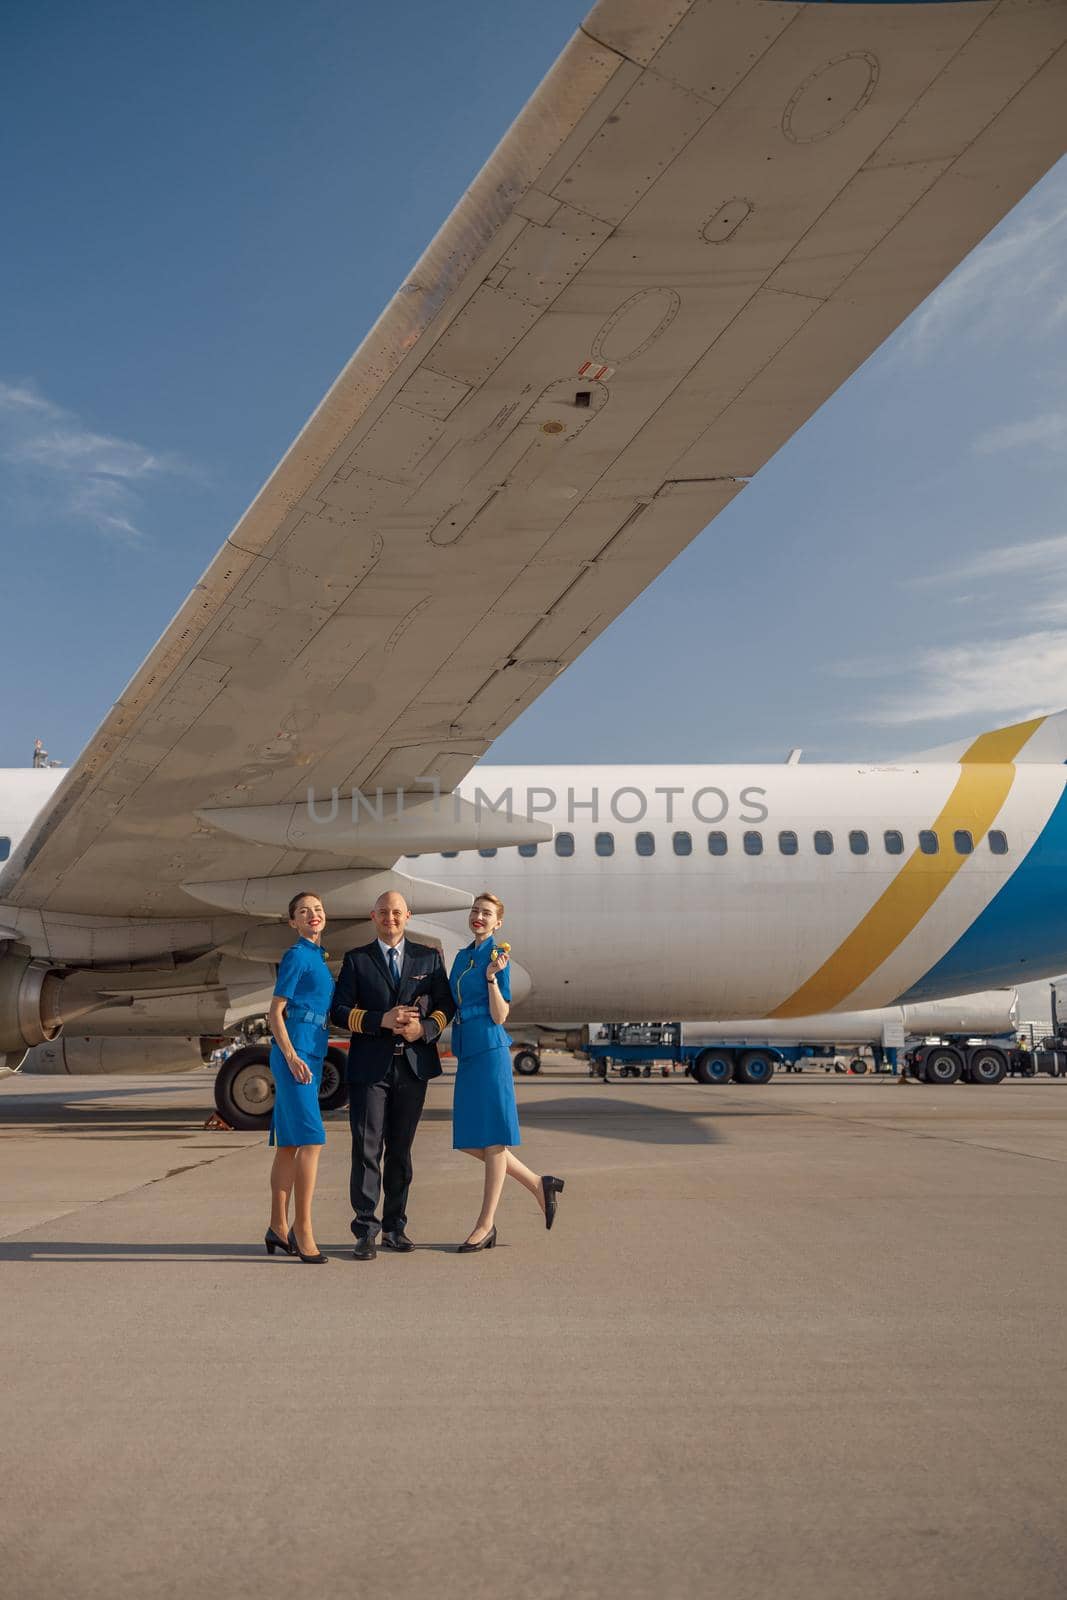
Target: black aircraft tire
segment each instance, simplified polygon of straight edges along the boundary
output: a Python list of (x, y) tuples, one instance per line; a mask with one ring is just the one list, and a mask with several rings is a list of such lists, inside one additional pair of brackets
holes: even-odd
[(214, 1092), (215, 1105), (221, 1118), (232, 1128), (248, 1131), (265, 1131), (270, 1127), (274, 1102), (274, 1082), (269, 1066), (269, 1046), (257, 1044), (244, 1047), (233, 1052), (222, 1065), (215, 1079)]
[(318, 1099), (321, 1112), (331, 1112), (347, 1105), (348, 1093), (346, 1078), (347, 1054), (342, 1048), (329, 1048), (324, 1061)]
[[(531, 1050), (518, 1050), (513, 1057), (513, 1068), (516, 1073), (526, 1076), (536, 1074), (540, 1071), (541, 1065), (539, 1055)], [(592, 1065), (590, 1070), (591, 1076), (593, 1071)]]

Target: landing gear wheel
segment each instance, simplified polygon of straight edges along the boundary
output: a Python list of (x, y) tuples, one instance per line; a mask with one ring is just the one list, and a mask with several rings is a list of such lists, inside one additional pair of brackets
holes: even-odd
[(540, 1071), (541, 1065), (539, 1056), (534, 1050), (518, 1050), (513, 1057), (513, 1067), (515, 1072), (521, 1075), (535, 1075)]
[(994, 1049), (978, 1049), (971, 1055), (968, 1067), (969, 1080), (974, 1084), (992, 1085), (1000, 1083), (1007, 1074), (1007, 1062), (1001, 1051)]
[(275, 1097), (274, 1079), (269, 1066), (269, 1048), (259, 1044), (244, 1047), (232, 1053), (219, 1069), (214, 1086), (214, 1100), (219, 1114), (230, 1127), (248, 1131), (265, 1131), (270, 1127)]
[(775, 1065), (772, 1056), (766, 1051), (755, 1050), (744, 1052), (735, 1070), (735, 1080), (742, 1084), (755, 1085), (768, 1083), (774, 1075)]
[(943, 1086), (951, 1085), (959, 1080), (962, 1070), (962, 1063), (959, 1055), (953, 1048), (932, 1049), (926, 1057), (924, 1076), (928, 1084)]
[(346, 1077), (346, 1056), (342, 1050), (328, 1050), (323, 1065), (318, 1098), (320, 1111), (328, 1112), (340, 1109), (347, 1104), (348, 1096)]
[(727, 1083), (732, 1079), (734, 1068), (733, 1053), (727, 1050), (707, 1049), (697, 1057), (693, 1068), (694, 1074), (699, 1082), (706, 1085)]
[(853, 1058), (850, 1064), (849, 1071), (854, 1075), (866, 1075), (868, 1068), (867, 1062), (861, 1058)]

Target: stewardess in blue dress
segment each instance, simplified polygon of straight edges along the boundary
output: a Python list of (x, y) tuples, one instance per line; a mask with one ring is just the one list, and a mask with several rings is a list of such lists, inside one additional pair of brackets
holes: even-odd
[(545, 1217), (546, 1228), (552, 1228), (563, 1179), (537, 1175), (520, 1162), (509, 1147), (520, 1144), (509, 1037), (504, 1027), (510, 1007), (509, 944), (499, 944), (495, 937), (503, 919), (504, 903), (492, 894), (482, 892), (474, 902), (468, 920), (475, 941), (458, 953), (449, 978), (457, 1009), (452, 1025), (452, 1046), (457, 1062), (453, 1104), (453, 1146), (485, 1163), (482, 1207), (474, 1228), (459, 1251), (463, 1253), (492, 1248), (496, 1242), (495, 1213), (507, 1175), (515, 1179), (533, 1194)]
[[(268, 1255), (278, 1250), (318, 1265), (329, 1259), (317, 1249), (311, 1213), (321, 1149), (326, 1139), (319, 1103), (319, 1091), (328, 1038), (327, 1023), (334, 987), (321, 941), (327, 918), (320, 898), (310, 891), (294, 895), (288, 906), (289, 923), (300, 936), (282, 958), (267, 1019), (273, 1039), (269, 1063), (276, 1083), (270, 1143), (277, 1147), (271, 1173), (271, 1222), (264, 1239)], [(290, 1193), (294, 1200), (294, 1223), (290, 1229), (288, 1218)]]

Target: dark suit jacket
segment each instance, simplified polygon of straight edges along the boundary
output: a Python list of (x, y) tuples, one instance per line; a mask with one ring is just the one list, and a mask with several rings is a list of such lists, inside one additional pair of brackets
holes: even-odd
[[(382, 1026), (382, 1015), (397, 1004), (416, 1005), (438, 1035), (452, 1018), (455, 1008), (441, 956), (437, 949), (407, 940), (399, 987), (394, 985), (376, 938), (371, 944), (346, 952), (331, 1006), (331, 1018), (335, 1025), (352, 1033), (348, 1059), (348, 1082), (372, 1083), (386, 1076), (394, 1059), (395, 1034)], [(405, 1055), (414, 1072), (424, 1080), (437, 1076), (442, 1071), (435, 1037), (434, 1041), (418, 1040), (405, 1045)]]

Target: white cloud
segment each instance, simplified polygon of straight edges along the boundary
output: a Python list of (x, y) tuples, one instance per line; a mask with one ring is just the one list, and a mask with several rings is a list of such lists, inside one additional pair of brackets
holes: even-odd
[(1008, 722), (1061, 709), (1067, 699), (1067, 631), (1051, 628), (991, 641), (984, 636), (972, 643), (930, 649), (921, 654), (915, 668), (913, 687), (889, 697), (865, 715), (881, 725), (903, 725), (942, 721), (964, 717), (986, 717)]
[(98, 433), (84, 426), (77, 416), (44, 397), (32, 382), (8, 383), (0, 381), (0, 457), (16, 475), (31, 479), (36, 503), (54, 502), (56, 510), (86, 522), (106, 536), (134, 543), (144, 537), (139, 522), (143, 505), (134, 487), (165, 474), (183, 473), (187, 470), (176, 457), (153, 452), (133, 441)]
[(979, 453), (994, 453), (1012, 449), (1042, 447), (1054, 450), (1067, 450), (1067, 411), (1047, 412), (1032, 418), (998, 426), (979, 436), (972, 447)]
[[(918, 575), (908, 580), (908, 587), (921, 588), (959, 584), (985, 580), (993, 581), (1009, 577), (1038, 580), (1061, 577), (1067, 580), (1067, 535), (1058, 535), (1045, 538), (992, 548), (940, 571)], [(975, 599), (973, 594), (962, 598)]]
[(901, 346), (912, 358), (926, 359), (949, 335), (958, 340), (962, 335), (990, 343), (1011, 335), (1020, 313), (1025, 313), (1028, 324), (1041, 333), (1067, 317), (1067, 299), (1063, 292), (1063, 262), (1067, 247), (1067, 162), (1061, 162), (1021, 207), (972, 252), (911, 318)]

